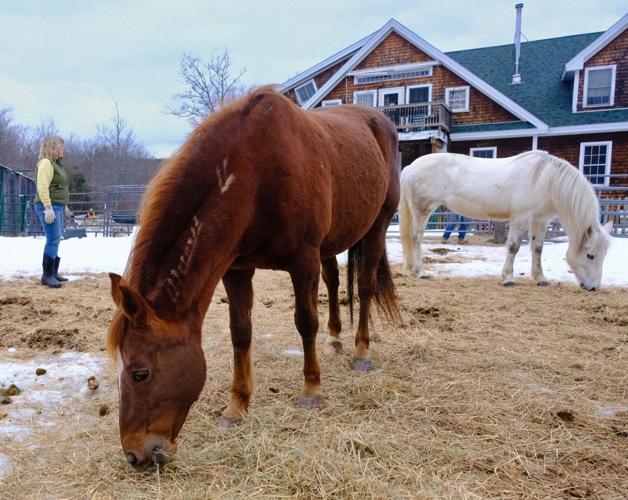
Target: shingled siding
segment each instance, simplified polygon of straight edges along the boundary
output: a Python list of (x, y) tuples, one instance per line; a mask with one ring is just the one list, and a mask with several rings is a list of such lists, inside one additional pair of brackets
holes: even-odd
[[(625, 133), (608, 133), (604, 134), (575, 135), (555, 137), (539, 137), (538, 142), (538, 149), (546, 150), (552, 154), (568, 161), (577, 167), (579, 166), (580, 144), (584, 142), (612, 141), (611, 160), (611, 174), (628, 174), (628, 135)], [(628, 185), (628, 178), (621, 179), (612, 179), (611, 185)]]
[[(445, 101), (445, 88), (452, 87), (465, 86), (470, 84), (442, 66), (434, 66), (433, 75), (424, 77), (355, 85), (353, 76), (344, 78), (324, 99), (341, 99), (343, 103), (352, 103), (354, 91), (373, 90), (396, 87), (406, 87), (419, 84), (432, 84), (432, 101)], [(380, 43), (355, 69), (359, 70), (368, 68), (431, 61), (433, 59), (397, 34), (393, 32)], [(516, 117), (474, 88), (470, 86), (469, 112), (453, 113), (453, 120), (455, 124), (469, 124), (488, 123), (519, 120)]]
[(583, 108), (584, 90), (584, 78), (585, 70), (580, 71), (578, 87), (577, 109), (580, 111), (591, 109), (605, 109), (624, 108), (628, 106), (628, 30), (626, 30), (600, 51), (585, 63), (584, 67), (587, 68), (616, 64), (614, 104), (612, 107)]
[(471, 148), (475, 148), (496, 147), (497, 158), (502, 158), (516, 155), (525, 151), (532, 150), (532, 137), (524, 137), (518, 138), (471, 141), (459, 141), (448, 143), (447, 152), (469, 155)]
[(394, 31), (382, 41), (357, 67), (357, 70), (395, 65), (432, 61), (433, 59), (396, 33)]

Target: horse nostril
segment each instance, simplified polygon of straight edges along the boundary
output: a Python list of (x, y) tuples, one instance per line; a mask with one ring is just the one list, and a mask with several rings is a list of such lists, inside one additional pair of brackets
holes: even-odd
[(129, 464), (130, 463), (131, 465), (135, 465), (138, 463), (138, 459), (137, 458), (133, 453), (130, 452), (126, 454), (126, 458)]
[(592, 288), (588, 290), (592, 292), (596, 291), (596, 287), (592, 287)]
[(153, 463), (154, 463), (159, 466), (163, 466), (166, 464), (167, 460), (167, 456), (162, 446), (157, 445), (152, 448), (152, 457)]

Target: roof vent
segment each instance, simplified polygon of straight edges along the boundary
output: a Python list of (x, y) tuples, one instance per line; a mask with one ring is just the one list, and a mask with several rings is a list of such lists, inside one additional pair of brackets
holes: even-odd
[(520, 49), (521, 43), (521, 23), (522, 15), (523, 3), (519, 3), (515, 5), (516, 13), (515, 36), (514, 35), (515, 54), (514, 73), (512, 76), (512, 84), (521, 84), (521, 76), (519, 70)]

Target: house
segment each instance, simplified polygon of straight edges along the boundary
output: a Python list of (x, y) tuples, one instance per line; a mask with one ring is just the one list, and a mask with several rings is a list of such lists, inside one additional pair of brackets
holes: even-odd
[[(619, 191), (612, 188), (628, 184), (628, 13), (605, 32), (574, 35), (520, 43), (521, 7), (520, 3), (516, 8), (515, 44), (455, 51), (444, 53), (393, 18), (378, 30), (279, 85), (279, 91), (306, 109), (355, 103), (377, 107), (395, 123), (399, 136), (402, 167), (428, 152), (446, 151), (485, 157), (504, 157), (535, 149), (542, 149), (567, 160), (582, 171), (599, 190), (617, 198)], [(619, 196), (628, 198), (628, 191), (623, 190)]]

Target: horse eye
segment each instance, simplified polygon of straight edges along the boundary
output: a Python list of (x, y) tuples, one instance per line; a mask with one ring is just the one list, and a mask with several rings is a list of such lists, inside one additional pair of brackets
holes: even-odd
[(587, 257), (588, 259), (592, 260), (596, 257), (595, 256), (589, 253), (588, 252)]
[(133, 379), (137, 382), (140, 382), (146, 380), (149, 374), (149, 370), (142, 370), (138, 371), (134, 371), (132, 375), (133, 375)]

